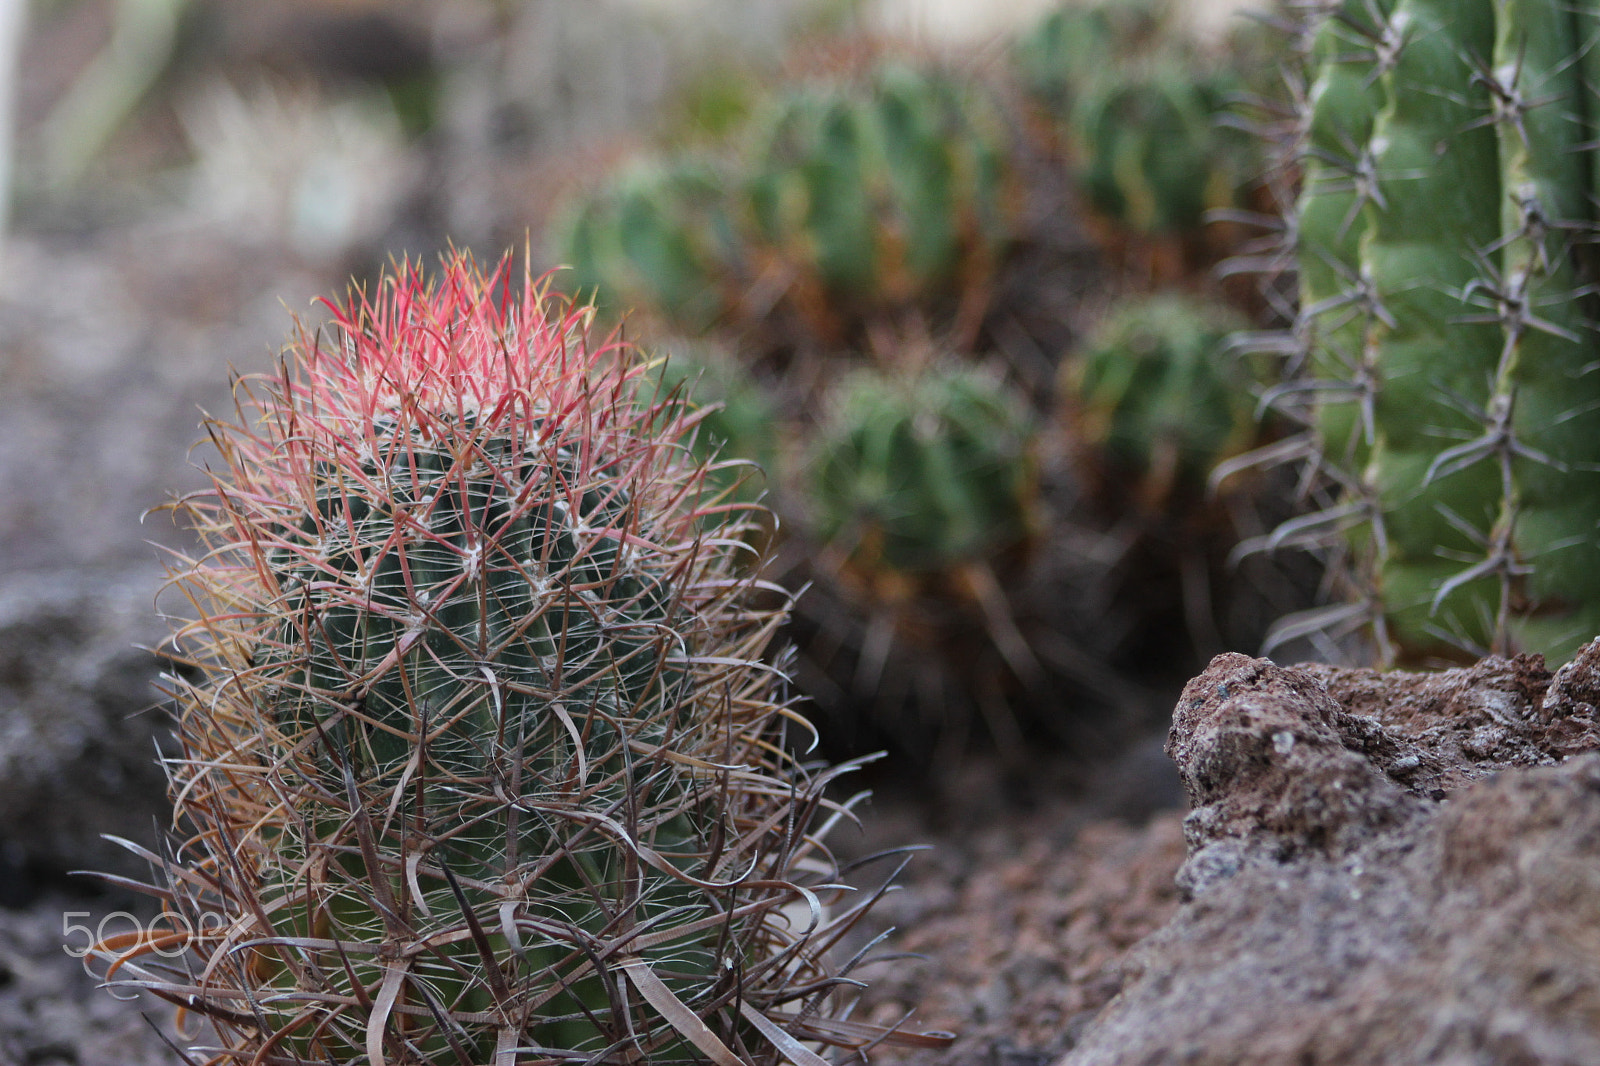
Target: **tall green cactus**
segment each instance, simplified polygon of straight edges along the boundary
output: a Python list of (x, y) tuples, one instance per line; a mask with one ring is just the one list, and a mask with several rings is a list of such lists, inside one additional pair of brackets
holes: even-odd
[(1587, 73), (1600, 39), (1594, 6), (1549, 0), (1352, 0), (1311, 6), (1304, 12), (1305, 65), (1301, 113), (1303, 182), (1292, 225), (1299, 267), (1301, 308), (1294, 329), (1306, 378), (1276, 390), (1279, 400), (1306, 412), (1318, 465), (1333, 475), (1337, 493), (1325, 509), (1280, 528), (1276, 543), (1342, 544), (1349, 557), (1349, 604), (1285, 623), (1284, 635), (1318, 624), (1365, 629), (1380, 660), (1415, 659), (1456, 649), (1534, 650), (1562, 658), (1600, 628), (1600, 374), (1593, 373), (1600, 350), (1590, 319), (1594, 274), (1587, 247), (1597, 228), (1593, 181), (1600, 100)]
[[(164, 899), (171, 932), (134, 934), (102, 944), (118, 978), (180, 1004), (216, 1028), (219, 1060), (327, 1064), (605, 1061), (821, 1065), (811, 1042), (853, 1047), (877, 1039), (943, 1042), (836, 1020), (849, 995), (826, 951), (865, 908), (823, 909), (839, 892), (815, 823), (829, 774), (807, 775), (774, 739), (789, 712), (762, 652), (783, 620), (766, 587), (741, 566), (746, 509), (724, 507), (692, 455), (683, 412), (639, 403), (644, 364), (623, 347), (589, 344), (590, 311), (558, 305), (535, 285), (455, 259), (433, 283), (404, 267), (373, 296), (334, 309), (329, 341), (309, 336), (288, 351), (280, 374), (242, 385), (239, 421), (211, 429), (223, 461), (208, 495), (182, 501), (207, 549), (175, 577), (201, 613), (175, 639), (198, 674), (172, 680), (184, 753), (168, 765), (181, 821), (191, 832), (150, 891)], [(148, 966), (151, 954), (193, 953), (189, 971)]]

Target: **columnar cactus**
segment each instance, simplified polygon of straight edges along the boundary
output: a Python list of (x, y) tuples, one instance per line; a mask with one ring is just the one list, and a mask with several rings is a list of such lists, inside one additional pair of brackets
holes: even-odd
[[(137, 934), (105, 942), (120, 976), (206, 1018), (223, 1043), (201, 1053), (228, 1062), (364, 1063), (671, 1062), (821, 1065), (814, 1043), (856, 1047), (885, 1034), (839, 1016), (846, 988), (826, 952), (868, 904), (844, 904), (816, 822), (830, 774), (808, 775), (774, 741), (789, 712), (763, 652), (783, 617), (784, 596), (739, 569), (745, 507), (710, 513), (706, 464), (689, 456), (682, 414), (638, 402), (643, 364), (621, 345), (590, 343), (590, 312), (548, 298), (537, 284), (453, 258), (431, 283), (408, 266), (334, 312), (328, 332), (300, 337), (275, 376), (241, 382), (238, 422), (211, 426), (222, 460), (209, 493), (182, 501), (206, 547), (175, 579), (200, 612), (174, 638), (195, 673), (173, 678), (183, 753), (168, 764), (185, 841), (161, 864), (171, 935)], [(151, 953), (187, 950), (187, 971), (149, 966)]]
[(1381, 660), (1410, 659), (1462, 649), (1533, 650), (1562, 658), (1600, 629), (1600, 374), (1594, 373), (1600, 350), (1589, 316), (1595, 277), (1588, 251), (1597, 229), (1593, 176), (1600, 101), (1593, 69), (1600, 26), (1593, 4), (1539, 0), (1353, 0), (1307, 5), (1303, 11), (1304, 83), (1298, 94), (1304, 181), (1292, 222), (1302, 291), (1294, 335), (1306, 379), (1278, 391), (1280, 399), (1305, 404), (1317, 465), (1334, 476), (1337, 491), (1326, 509), (1280, 529), (1276, 541), (1344, 545), (1350, 557), (1350, 603), (1285, 625), (1286, 634), (1317, 624), (1364, 628)]
[(1002, 131), (969, 86), (953, 78), (891, 62), (876, 71), (865, 86), (807, 84), (778, 97), (757, 122), (761, 132), (749, 166), (748, 211), (758, 243), (826, 292), (854, 299), (900, 301), (955, 286), (992, 261), (1006, 234)]
[(1225, 309), (1185, 296), (1164, 295), (1134, 299), (1116, 308), (1077, 357), (1062, 364), (1062, 389), (1070, 432), (1092, 455), (1101, 480), (1116, 485), (1149, 508), (1161, 508), (1178, 488), (1198, 497), (1214, 464), (1250, 448), (1258, 432), (1251, 375), (1226, 349), (1227, 337), (1245, 324)]

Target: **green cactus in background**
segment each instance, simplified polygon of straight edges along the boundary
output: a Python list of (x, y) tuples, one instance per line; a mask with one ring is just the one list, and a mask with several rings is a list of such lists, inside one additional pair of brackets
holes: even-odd
[(901, 302), (927, 293), (958, 288), (965, 277), (991, 263), (1006, 238), (1003, 130), (970, 85), (954, 77), (889, 61), (861, 85), (807, 84), (780, 94), (756, 120), (756, 144), (748, 155), (747, 212), (756, 243), (835, 299)]
[(1063, 365), (1063, 388), (1072, 433), (1104, 462), (1103, 480), (1118, 482), (1149, 507), (1161, 507), (1177, 487), (1198, 496), (1215, 464), (1250, 448), (1258, 433), (1251, 374), (1226, 348), (1227, 337), (1246, 324), (1228, 309), (1187, 296), (1159, 295), (1124, 302), (1096, 329), (1082, 354)]
[(1275, 391), (1282, 407), (1301, 412), (1310, 428), (1302, 443), (1335, 484), (1326, 508), (1282, 526), (1270, 543), (1330, 546), (1348, 556), (1349, 603), (1284, 621), (1279, 638), (1316, 630), (1363, 631), (1385, 663), (1462, 650), (1532, 650), (1560, 660), (1600, 629), (1600, 377), (1594, 371), (1600, 351), (1588, 314), (1595, 277), (1586, 247), (1596, 232), (1597, 45), (1600, 27), (1593, 5), (1541, 0), (1355, 0), (1306, 6), (1299, 30), (1304, 60), (1298, 152), (1305, 173), (1291, 225), (1300, 278), (1300, 310), (1292, 332), (1301, 376)]
[(694, 452), (709, 462), (722, 460), (708, 470), (708, 478), (720, 488), (729, 489), (737, 499), (754, 503), (768, 488), (767, 472), (775, 471), (779, 457), (778, 434), (779, 411), (776, 403), (737, 361), (724, 354), (697, 347), (665, 345), (666, 354), (652, 366), (650, 394), (675, 400), (664, 409), (694, 422)]
[(553, 227), (552, 255), (571, 268), (561, 283), (570, 290), (598, 299), (601, 308), (614, 316), (638, 308), (696, 332), (718, 321), (738, 288), (742, 251), (728, 199), (729, 175), (711, 159), (688, 155), (663, 161), (640, 161), (610, 176), (594, 194), (572, 205)]
[[(307, 336), (288, 352), (280, 374), (242, 384), (239, 422), (211, 427), (224, 464), (209, 494), (183, 501), (207, 547), (176, 579), (200, 612), (174, 639), (197, 673), (172, 680), (184, 753), (168, 765), (181, 821), (193, 834), (161, 868), (169, 928), (104, 941), (116, 980), (154, 992), (209, 1020), (221, 1041), (218, 1059), (328, 1064), (613, 1061), (821, 1065), (810, 1045), (948, 1041), (838, 1020), (850, 993), (826, 953), (870, 903), (823, 910), (841, 894), (816, 824), (829, 774), (809, 775), (787, 756), (776, 731), (792, 715), (762, 654), (783, 618), (767, 586), (741, 571), (743, 512), (714, 502), (682, 416), (639, 401), (644, 364), (623, 347), (589, 345), (589, 310), (557, 304), (532, 283), (455, 258), (431, 284), (408, 268), (333, 313), (330, 342)], [(194, 953), (189, 970), (148, 966), (151, 954)]]
[(1106, 69), (1082, 89), (1071, 107), (1068, 138), (1091, 204), (1120, 225), (1142, 235), (1180, 234), (1201, 227), (1205, 211), (1235, 205), (1242, 184), (1255, 176), (1247, 138), (1218, 124), (1236, 85), (1231, 73), (1205, 70), (1192, 61), (1160, 56), (1147, 62)]
[(1148, 52), (1166, 34), (1171, 5), (1165, 0), (1103, 0), (1097, 3), (1068, 2), (1054, 8), (1014, 42), (1011, 61), (1026, 92), (1051, 109), (1062, 114), (1086, 84), (1110, 64), (1122, 65)]
[(831, 411), (810, 464), (810, 490), (819, 538), (841, 550), (862, 573), (926, 574), (991, 556), (1030, 537), (1036, 524), (1031, 421), (1024, 408), (998, 380), (974, 368), (937, 368), (913, 376), (897, 377), (862, 369), (837, 383)]

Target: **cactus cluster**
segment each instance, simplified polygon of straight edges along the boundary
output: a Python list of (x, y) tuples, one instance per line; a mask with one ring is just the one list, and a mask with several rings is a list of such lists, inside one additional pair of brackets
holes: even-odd
[(1166, 25), (1171, 16), (1171, 5), (1165, 0), (1103, 0), (1097, 3), (1067, 2), (1057, 5), (1014, 42), (1011, 59), (1024, 90), (1055, 112), (1063, 113), (1084, 87), (1108, 66), (1125, 64), (1147, 53), (1169, 32)]
[[(777, 740), (791, 714), (763, 652), (783, 619), (785, 597), (741, 568), (748, 507), (722, 504), (690, 450), (685, 416), (639, 402), (643, 362), (624, 346), (591, 342), (588, 311), (549, 298), (536, 282), (453, 258), (432, 282), (404, 266), (377, 291), (335, 308), (327, 335), (301, 336), (276, 375), (241, 383), (238, 422), (211, 426), (222, 460), (209, 493), (182, 501), (206, 547), (175, 579), (200, 612), (174, 639), (195, 672), (172, 677), (183, 753), (168, 764), (185, 841), (158, 862), (171, 933), (134, 933), (101, 946), (118, 959), (112, 974), (209, 1020), (222, 1044), (199, 1052), (217, 1060), (330, 1064), (625, 1061), (820, 1066), (817, 1043), (854, 1048), (882, 1039), (941, 1042), (844, 1019), (854, 982), (828, 952), (871, 902), (846, 900), (821, 839), (836, 808), (822, 793), (832, 774), (802, 771)], [(154, 967), (152, 955), (188, 949), (188, 969)]]
[(1063, 363), (1060, 389), (1072, 435), (1097, 458), (1098, 480), (1117, 484), (1119, 490), (1148, 509), (1163, 508), (1176, 490), (1197, 498), (1215, 464), (1250, 448), (1258, 433), (1252, 375), (1227, 349), (1228, 336), (1245, 325), (1235, 313), (1192, 297), (1168, 294), (1131, 299), (1115, 307), (1075, 359)]
[(1123, 227), (1141, 235), (1178, 234), (1200, 228), (1206, 211), (1234, 206), (1240, 188), (1254, 176), (1246, 137), (1218, 124), (1236, 87), (1230, 73), (1199, 69), (1192, 60), (1159, 56), (1107, 72), (1087, 84), (1071, 105), (1068, 140), (1092, 206)]
[(1253, 42), (1244, 34), (1222, 42), (1199, 42), (1167, 0), (1063, 4), (1017, 40), (1012, 52), (1013, 74), (1035, 105), (1048, 150), (1063, 155), (1088, 212), (1091, 230), (1113, 258), (1148, 267), (1157, 280), (1170, 284), (1210, 259), (1236, 236), (1229, 229), (1210, 229), (1208, 213), (1238, 207), (1262, 169), (1253, 140), (1229, 124), (1229, 108), (1248, 83), (1240, 61)]
[(626, 169), (570, 208), (551, 233), (554, 256), (573, 268), (568, 286), (602, 291), (607, 306), (634, 305), (694, 333), (744, 313), (750, 301), (764, 314), (774, 300), (756, 298), (765, 287), (778, 286), (807, 323), (831, 336), (866, 309), (900, 306), (942, 294), (967, 294), (982, 286), (1006, 237), (1004, 130), (972, 86), (953, 76), (886, 60), (862, 78), (814, 79), (771, 93), (729, 135), (717, 155), (670, 160)]
[(1376, 658), (1389, 662), (1486, 649), (1540, 651), (1559, 660), (1600, 629), (1600, 377), (1591, 303), (1597, 279), (1588, 247), (1595, 240), (1600, 18), (1592, 5), (1543, 0), (1354, 0), (1299, 7), (1302, 66), (1294, 84), (1293, 156), (1304, 177), (1286, 225), (1299, 273), (1299, 311), (1291, 335), (1298, 373), (1276, 396), (1309, 426), (1301, 444), (1333, 482), (1324, 508), (1281, 527), (1272, 543), (1328, 546), (1346, 558), (1348, 602), (1284, 623), (1282, 637), (1314, 630), (1364, 633)]

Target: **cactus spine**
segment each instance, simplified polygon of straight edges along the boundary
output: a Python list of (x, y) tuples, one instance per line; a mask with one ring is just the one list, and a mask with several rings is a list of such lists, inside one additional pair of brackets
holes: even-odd
[(1317, 622), (1347, 629), (1364, 625), (1380, 659), (1417, 658), (1451, 649), (1534, 650), (1561, 657), (1600, 630), (1600, 567), (1595, 566), (1600, 505), (1600, 349), (1586, 311), (1594, 278), (1581, 247), (1597, 229), (1592, 182), (1598, 100), (1586, 75), (1599, 31), (1592, 7), (1541, 0), (1354, 0), (1308, 7), (1301, 29), (1308, 46), (1302, 113), (1304, 178), (1294, 224), (1302, 300), (1295, 328), (1307, 379), (1278, 389), (1279, 399), (1307, 406), (1311, 445), (1338, 488), (1328, 508), (1279, 529), (1276, 541), (1344, 545), (1350, 556), (1350, 603), (1282, 627), (1289, 634)]
[[(278, 376), (242, 383), (238, 423), (212, 425), (224, 462), (208, 495), (183, 501), (207, 547), (176, 579), (201, 613), (175, 639), (200, 676), (173, 680), (184, 756), (169, 764), (180, 817), (192, 831), (155, 887), (179, 932), (102, 945), (119, 958), (116, 974), (205, 1016), (223, 1040), (217, 1059), (338, 1064), (603, 1061), (821, 1064), (803, 1040), (852, 1046), (885, 1034), (834, 1019), (842, 982), (824, 952), (868, 904), (823, 917), (836, 875), (820, 845), (825, 775), (807, 776), (773, 740), (788, 711), (760, 654), (784, 616), (774, 589), (738, 572), (745, 507), (709, 513), (706, 465), (689, 457), (683, 417), (637, 402), (643, 365), (625, 347), (589, 343), (589, 311), (560, 305), (534, 284), (454, 258), (432, 283), (408, 267), (333, 313), (332, 342), (307, 337), (289, 350)], [(196, 955), (189, 973), (148, 967), (148, 955), (177, 946)]]

